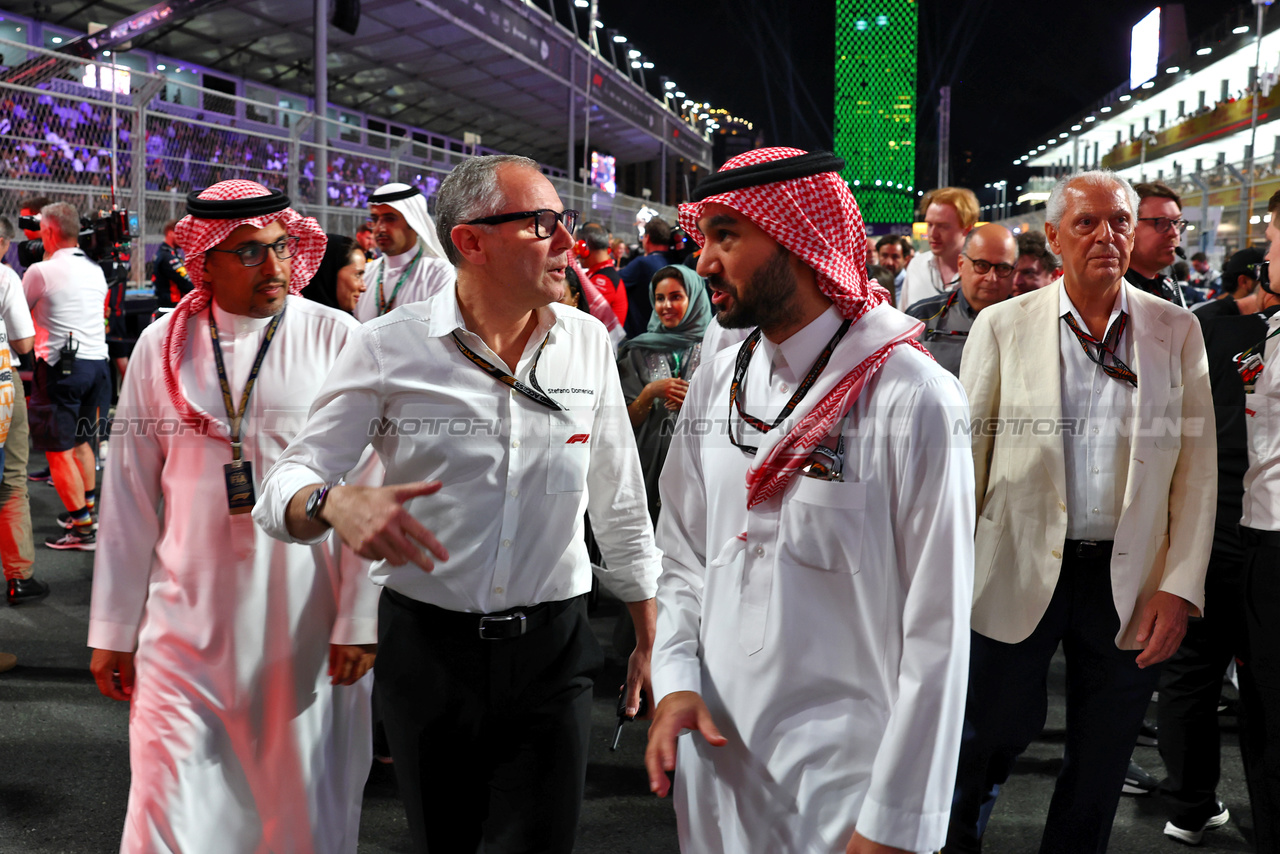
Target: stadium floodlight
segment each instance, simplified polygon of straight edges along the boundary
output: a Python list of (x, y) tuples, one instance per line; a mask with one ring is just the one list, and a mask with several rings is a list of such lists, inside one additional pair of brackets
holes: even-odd
[(663, 83), (663, 88), (669, 90), (673, 90), (677, 88), (677, 84), (669, 80), (665, 80)]
[(1122, 102), (1128, 102), (1132, 97), (1129, 93), (1124, 95), (1120, 96), (1119, 100)]
[(614, 34), (612, 38), (614, 42), (619, 44), (623, 44), (627, 43), (628, 39), (624, 36), (620, 34)]
[(638, 50), (633, 48), (628, 51), (628, 57), (631, 59), (636, 59), (641, 56), (641, 52)]
[(641, 63), (638, 61), (632, 61), (630, 66), (634, 69), (638, 69), (642, 67)]
[(590, 5), (589, 0), (575, 0), (574, 5), (578, 8), (589, 8)]
[(1211, 55), (1213, 51), (1211, 47), (1204, 47), (1197, 50), (1196, 53), (1197, 56), (1202, 56)]
[(1058, 135), (1060, 139), (1064, 139), (1068, 137), (1070, 135), (1066, 132), (1062, 132)]
[(687, 97), (685, 92), (681, 91), (674, 92), (674, 96), (678, 98), (683, 98)]
[(655, 67), (653, 62), (646, 60), (642, 62), (642, 67), (645, 69), (652, 69)]
[(1237, 35), (1246, 33), (1250, 30), (1249, 26), (1245, 25), (1235, 27), (1232, 31), (1232, 33)]
[(1166, 69), (1166, 73), (1171, 74), (1175, 74), (1181, 71), (1181, 67), (1176, 65), (1170, 67)]
[(1094, 116), (1087, 116), (1084, 120), (1085, 123), (1091, 123), (1096, 121), (1096, 117)]
[(1071, 126), (1070, 130), (1073, 131), (1080, 131), (1082, 128), (1082, 126), (1078, 124)]
[(1108, 106), (1105, 106), (1100, 109), (1101, 114), (1102, 113), (1108, 113), (1112, 111), (1112, 107)]
[(1142, 84), (1141, 88), (1145, 90), (1153, 88), (1155, 84), (1154, 81), (1148, 81)]

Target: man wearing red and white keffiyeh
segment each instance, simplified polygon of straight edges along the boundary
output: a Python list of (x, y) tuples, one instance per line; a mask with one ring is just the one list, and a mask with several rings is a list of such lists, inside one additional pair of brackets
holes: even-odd
[(324, 256), (325, 236), (314, 220), (293, 212), (286, 197), (251, 181), (224, 181), (187, 198), (188, 214), (176, 228), (194, 287), (172, 313), (144, 330), (136, 346), (113, 422), (92, 595), (89, 644), (94, 649), (91, 668), (102, 694), (129, 702), (131, 786), (121, 851), (199, 850), (355, 852), (362, 790), (372, 758), (369, 666), (376, 637), (377, 590), (367, 578), (367, 564), (335, 540), (315, 545), (283, 544), (259, 529), (248, 512), (263, 476), (297, 433), (334, 360), (360, 325), (348, 315), (297, 296)]
[[(673, 769), (681, 848), (687, 852), (827, 852), (934, 851), (945, 841), (965, 695), (973, 571), (974, 492), (968, 437), (968, 407), (959, 383), (914, 343), (920, 324), (885, 303), (887, 294), (865, 276), (866, 235), (856, 201), (838, 173), (844, 162), (831, 154), (772, 147), (741, 154), (701, 183), (680, 222), (703, 248), (697, 271), (707, 279), (721, 326), (755, 329), (740, 348), (727, 348), (705, 363), (689, 389), (662, 478), (658, 540), (665, 554), (653, 664), (657, 708), (646, 759), (654, 792), (665, 795)], [(699, 731), (678, 748), (675, 737), (685, 728)]]

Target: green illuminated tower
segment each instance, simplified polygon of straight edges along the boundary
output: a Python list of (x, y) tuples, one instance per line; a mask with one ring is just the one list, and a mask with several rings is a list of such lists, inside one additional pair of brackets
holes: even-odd
[(835, 152), (847, 161), (842, 176), (852, 185), (864, 219), (867, 223), (908, 223), (914, 221), (914, 187), (918, 10), (914, 0), (836, 0)]

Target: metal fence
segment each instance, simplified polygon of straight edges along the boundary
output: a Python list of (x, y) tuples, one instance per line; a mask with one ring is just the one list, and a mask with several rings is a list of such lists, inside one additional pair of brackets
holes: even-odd
[[(15, 216), (21, 199), (36, 195), (74, 204), (84, 215), (119, 207), (138, 212), (140, 232), (134, 244), (132, 282), (144, 285), (144, 264), (162, 240), (163, 223), (184, 214), (186, 193), (225, 179), (244, 178), (287, 191), (297, 210), (317, 218), (327, 231), (352, 235), (367, 217), (368, 196), (381, 184), (397, 181), (420, 187), (434, 212), (435, 193), (442, 179), (462, 160), (490, 151), (476, 147), (463, 151), (427, 131), (408, 129), (401, 136), (364, 127), (364, 117), (332, 109), (324, 118), (297, 108), (287, 98), (273, 101), (245, 98), (101, 61), (85, 61), (0, 38), (0, 53), (11, 66), (41, 55), (64, 61), (59, 76), (33, 86), (0, 82), (0, 215)], [(565, 205), (634, 243), (642, 210), (675, 222), (676, 209), (620, 194), (613, 195), (548, 174)]]

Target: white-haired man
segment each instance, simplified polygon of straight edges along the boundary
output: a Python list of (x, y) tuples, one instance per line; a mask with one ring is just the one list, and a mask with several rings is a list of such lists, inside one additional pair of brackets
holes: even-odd
[(354, 316), (362, 323), (383, 315), (395, 307), (424, 300), (451, 284), (457, 274), (448, 259), (427, 209), (426, 199), (418, 188), (406, 184), (390, 183), (381, 187), (370, 197), (369, 220), (375, 242), (382, 255), (368, 263), (364, 276), (366, 288), (357, 301)]
[(981, 312), (963, 352), (960, 376), (972, 406), (977, 508), (970, 682), (947, 852), (976, 852), (996, 797), (1018, 756), (1041, 730), (1047, 710), (1045, 677), (1060, 642), (1066, 653), (1069, 713), (1064, 762), (1048, 812), (1040, 852), (1104, 852), (1133, 744), (1157, 680), (1159, 664), (1177, 651), (1189, 615), (1202, 609), (1216, 495), (1215, 433), (1207, 363), (1200, 327), (1191, 313), (1123, 281), (1135, 233), (1138, 201), (1132, 186), (1113, 173), (1095, 171), (1065, 178), (1056, 185), (1048, 203), (1046, 230), (1049, 246), (1063, 260), (1064, 276), (1058, 287), (1046, 287)]

